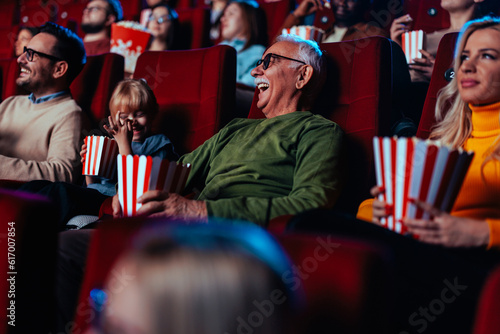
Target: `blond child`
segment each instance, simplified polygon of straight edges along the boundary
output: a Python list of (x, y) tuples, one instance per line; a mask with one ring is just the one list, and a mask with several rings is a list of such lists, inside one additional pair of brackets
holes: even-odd
[[(160, 134), (152, 135), (151, 130), (152, 121), (158, 110), (158, 105), (153, 92), (144, 79), (126, 79), (118, 83), (113, 93), (109, 103), (110, 115), (108, 118), (109, 125), (104, 125), (104, 129), (115, 139), (118, 145), (119, 154), (124, 155), (130, 154), (156, 156), (170, 160), (177, 160), (178, 156), (175, 152), (172, 143), (165, 135)], [(88, 188), (95, 189), (101, 193), (108, 196), (113, 196), (116, 192), (115, 187), (115, 183), (111, 180), (98, 177), (86, 176), (86, 183)], [(84, 144), (80, 153), (83, 163), (85, 159), (87, 148)]]

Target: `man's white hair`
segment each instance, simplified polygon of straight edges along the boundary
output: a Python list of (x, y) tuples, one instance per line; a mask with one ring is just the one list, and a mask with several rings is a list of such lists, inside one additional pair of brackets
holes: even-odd
[[(307, 64), (312, 66), (317, 75), (323, 72), (324, 65), (323, 56), (322, 58), (323, 53), (316, 42), (311, 40), (305, 40), (298, 36), (293, 34), (284, 34), (286, 35), (281, 35), (276, 38), (276, 42), (289, 42), (294, 43), (299, 45), (298, 55), (297, 56), (298, 60), (302, 60)], [(290, 62), (290, 67), (296, 67), (300, 66), (300, 63), (294, 62)]]

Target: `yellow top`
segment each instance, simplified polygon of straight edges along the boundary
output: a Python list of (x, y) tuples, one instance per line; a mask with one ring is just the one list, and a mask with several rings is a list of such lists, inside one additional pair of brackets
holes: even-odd
[[(461, 189), (451, 212), (453, 216), (467, 217), (486, 220), (489, 226), (490, 232), (490, 238), (488, 248), (500, 248), (500, 161), (491, 159), (483, 165), (484, 161), (488, 157), (493, 145), (500, 134), (500, 102), (493, 104), (479, 107), (470, 105), (472, 112), (472, 120), (473, 130), (470, 138), (466, 142), (463, 148), (469, 151), (474, 151), (475, 154)], [(372, 207), (373, 199), (369, 199), (362, 202), (358, 210), (357, 218), (369, 221), (372, 219)]]

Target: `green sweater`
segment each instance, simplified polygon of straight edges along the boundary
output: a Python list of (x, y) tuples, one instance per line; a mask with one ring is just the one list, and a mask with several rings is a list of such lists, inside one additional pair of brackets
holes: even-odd
[(308, 209), (332, 207), (338, 197), (343, 176), (343, 166), (342, 149), (343, 133), (338, 125), (320, 116), (307, 112), (298, 111), (269, 119), (236, 119), (232, 121), (218, 133), (191, 153), (181, 157), (180, 162), (192, 164), (192, 168), (186, 187), (187, 191), (199, 191), (198, 199), (206, 202), (209, 217), (219, 217), (248, 220), (264, 226), (270, 219), (285, 214), (294, 214)]

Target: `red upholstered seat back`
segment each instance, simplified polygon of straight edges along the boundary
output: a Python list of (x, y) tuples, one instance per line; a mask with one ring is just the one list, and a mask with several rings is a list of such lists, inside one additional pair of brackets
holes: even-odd
[(0, 27), (10, 28), (15, 24), (17, 23), (19, 16), (18, 8), (17, 3), (16, 1), (1, 1), (0, 6)]
[[(0, 225), (2, 229), (0, 236), (0, 333), (48, 333), (54, 331), (55, 319), (55, 299), (54, 295), (55, 279), (57, 231), (56, 220), (57, 212), (50, 202), (41, 196), (0, 189)], [(13, 319), (15, 326), (7, 325)], [(14, 308), (13, 313), (6, 308)], [(15, 302), (14, 307), (10, 306), (12, 301)], [(11, 313), (13, 317), (7, 318)]]
[(260, 6), (264, 11), (266, 15), (268, 38), (269, 44), (272, 44), (274, 37), (281, 33), (280, 29), (285, 19), (294, 7), (294, 1), (287, 0), (269, 1), (259, 0), (258, 2)]
[(490, 274), (482, 290), (476, 315), (473, 334), (500, 334), (500, 316), (499, 318), (500, 310), (500, 265)]
[(429, 137), (432, 126), (436, 123), (435, 114), (435, 108), (439, 91), (441, 89), (449, 83), (445, 77), (446, 71), (453, 68), (453, 58), (455, 46), (458, 35), (458, 33), (450, 33), (443, 36), (439, 44), (432, 75), (422, 112), (417, 132), (417, 137), (423, 138), (425, 139)]
[(180, 32), (182, 36), (181, 41), (186, 44), (181, 45), (181, 49), (194, 49), (211, 46), (209, 34), (210, 26), (210, 8), (199, 7), (197, 8), (187, 8), (177, 9), (178, 17), (179, 15)]
[(142, 8), (142, 0), (128, 0), (126, 1), (120, 1), (123, 11), (123, 16), (125, 20), (130, 20), (139, 21), (140, 16), (140, 12)]
[(40, 26), (44, 24), (48, 21), (55, 22), (57, 21), (57, 12), (59, 8), (57, 1), (50, 1), (42, 3), (41, 1), (37, 3), (29, 3), (20, 6), (20, 25), (35, 26)]
[(1, 97), (2, 101), (9, 97), (14, 95), (18, 95), (27, 94), (23, 89), (16, 85), (16, 80), (18, 77), (20, 72), (20, 68), (17, 62), (17, 58), (9, 58), (5, 59), (0, 59), (1, 83), (2, 93)]
[(405, 12), (409, 14), (414, 20), (413, 27), (412, 29), (416, 30), (420, 29), (428, 33), (446, 28), (450, 26), (450, 22), (449, 13), (440, 6), (441, 0), (405, 0), (404, 2)]
[(87, 258), (85, 274), (80, 292), (80, 296), (74, 321), (76, 321), (72, 333), (82, 333), (90, 326), (95, 314), (93, 309), (89, 300), (90, 291), (94, 288), (102, 288), (110, 270), (123, 251), (130, 245), (130, 241), (134, 234), (144, 223), (144, 218), (126, 218), (124, 219), (119, 219), (103, 221), (95, 231), (90, 242)]
[(181, 51), (168, 51), (146, 52), (139, 57), (134, 75), (135, 78), (145, 78), (154, 91), (160, 107), (160, 112), (155, 119), (153, 126), (155, 132), (165, 133), (173, 142), (178, 153), (190, 152), (212, 136), (232, 117), (235, 105), (236, 53), (234, 49), (228, 46), (215, 46), (210, 48)]
[[(326, 51), (328, 70), (328, 78), (324, 88), (313, 111), (323, 115), (340, 125), (346, 134), (349, 171), (349, 177), (336, 207), (349, 212), (355, 213), (361, 201), (370, 197), (369, 190), (375, 183), (373, 161), (372, 138), (377, 135), (388, 135), (390, 128), (389, 116), (391, 111), (391, 45), (388, 39), (381, 37), (371, 37), (358, 40), (335, 43), (327, 43), (321, 44), (321, 48)], [(255, 95), (250, 112), (249, 118), (263, 118), (262, 112), (256, 107), (257, 95)]]
[(101, 120), (109, 115), (109, 101), (116, 84), (124, 78), (124, 60), (123, 56), (112, 53), (108, 53), (100, 55), (87, 56), (87, 62), (81, 72), (75, 79), (70, 87), (72, 95), (76, 102), (89, 117), (94, 126)]
[[(16, 40), (17, 36), (17, 32), (18, 30), (17, 26), (0, 27), (0, 59), (9, 58), (14, 57), (14, 44)], [(1, 6), (0, 9), (1, 11)]]
[(61, 4), (58, 11), (58, 24), (68, 28), (74, 31), (81, 37), (85, 36), (84, 35), (83, 31), (79, 30), (81, 23), (84, 8), (87, 6), (87, 2), (71, 2), (63, 5)]
[(281, 276), (294, 291), (301, 289), (305, 292), (305, 311), (297, 321), (297, 333), (314, 333), (327, 328), (329, 333), (389, 333), (389, 311), (391, 303), (390, 282), (389, 270), (390, 266), (383, 249), (372, 244), (329, 235), (321, 235), (290, 233), (277, 236), (278, 240), (290, 257), (294, 265), (295, 270)]

